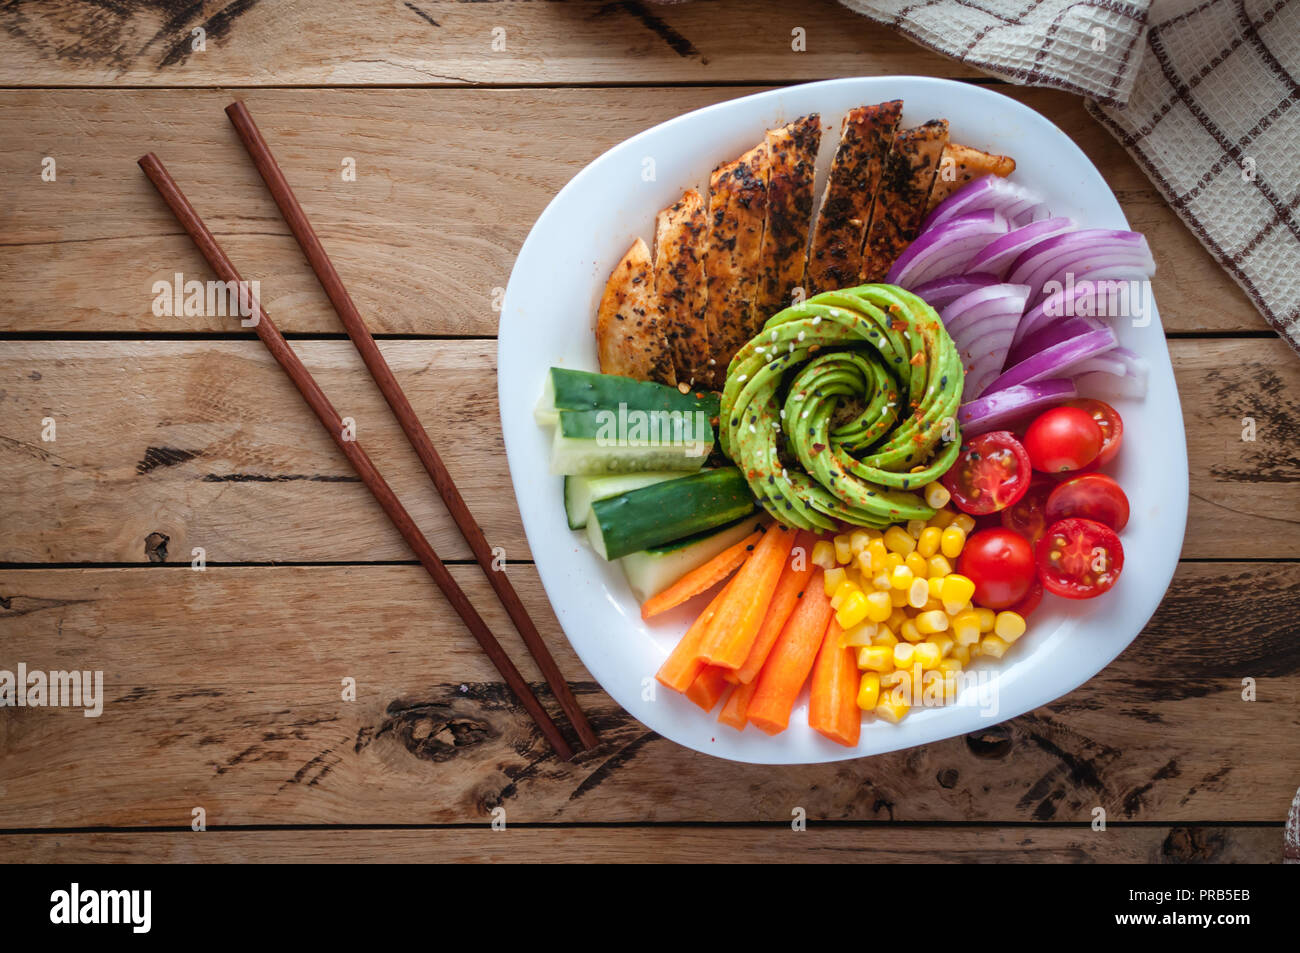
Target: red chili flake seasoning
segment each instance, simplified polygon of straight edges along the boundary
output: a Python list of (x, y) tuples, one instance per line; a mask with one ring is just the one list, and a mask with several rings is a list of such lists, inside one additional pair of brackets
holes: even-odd
[(919, 351), (910, 359), (909, 363), (914, 366), (918, 366), (925, 363), (925, 354), (923, 351)]
[(895, 320), (890, 324), (891, 329), (895, 331), (902, 332), (907, 330), (908, 326), (906, 322), (901, 320)]
[(822, 452), (826, 449), (826, 444), (816, 443), (811, 446), (813, 453), (818, 454)]

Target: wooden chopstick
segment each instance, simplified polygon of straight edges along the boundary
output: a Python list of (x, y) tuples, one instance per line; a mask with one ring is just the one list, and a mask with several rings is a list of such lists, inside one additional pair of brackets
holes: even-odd
[(437, 489), (445, 505), (506, 610), (585, 748), (596, 747), (600, 742), (504, 570), (493, 569), (494, 555), (484, 534), (471, 513), (424, 428), (386, 362), (292, 190), (244, 103), (238, 100), (227, 107), (226, 112), (282, 214), (340, 318), (348, 334)]
[[(338, 413), (256, 299), (251, 300), (257, 322), (254, 330), (283, 369), (431, 576), (562, 760), (571, 760), (573, 749), (533, 693), (522, 676), (358, 442), (348, 436)], [(150, 152), (137, 162), (220, 279), (246, 288), (239, 273), (159, 159)]]

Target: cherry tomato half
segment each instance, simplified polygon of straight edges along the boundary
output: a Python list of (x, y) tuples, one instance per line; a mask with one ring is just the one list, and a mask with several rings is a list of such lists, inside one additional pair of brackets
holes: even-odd
[(1027, 594), (1018, 602), (1010, 607), (1010, 611), (1014, 611), (1022, 617), (1027, 619), (1030, 615), (1041, 603), (1044, 593), (1044, 589), (1040, 580), (1036, 576)]
[(976, 436), (965, 443), (960, 454), (940, 481), (950, 492), (954, 504), (964, 512), (977, 516), (997, 512), (1017, 501), (1028, 488), (1032, 472), (1030, 459), (1021, 443), (1008, 431), (995, 431)]
[(1050, 592), (1071, 599), (1093, 598), (1109, 590), (1119, 578), (1124, 560), (1123, 549), (1118, 536), (1111, 528), (1095, 521), (1081, 518), (1068, 518), (1051, 524), (1035, 548), (1039, 575), (1045, 588)]
[(1035, 470), (1050, 473), (1077, 470), (1092, 463), (1098, 456), (1103, 444), (1103, 435), (1100, 427), (1088, 412), (1076, 407), (1062, 406), (1046, 411), (1032, 422), (1026, 432), (1024, 446)]
[(1088, 473), (1064, 481), (1051, 490), (1046, 506), (1046, 519), (1048, 523), (1072, 517), (1088, 519), (1107, 525), (1117, 532), (1122, 531), (1129, 521), (1130, 511), (1129, 502), (1122, 488), (1112, 477), (1099, 473)]
[(1114, 407), (1100, 400), (1089, 398), (1078, 398), (1066, 402), (1065, 406), (1075, 407), (1083, 410), (1089, 414), (1102, 430), (1103, 444), (1096, 458), (1090, 466), (1103, 466), (1113, 460), (1119, 451), (1123, 437), (1123, 426), (1122, 419)]
[(1006, 528), (1014, 531), (1025, 537), (1031, 545), (1036, 544), (1045, 531), (1050, 520), (1047, 515), (1047, 499), (1057, 484), (1050, 476), (1035, 473), (1026, 493), (1015, 503), (1000, 512), (1001, 523)]
[(1033, 549), (1025, 538), (1010, 530), (998, 528), (978, 531), (969, 537), (959, 558), (958, 571), (976, 583), (973, 604), (992, 609), (1004, 609), (1017, 603), (1029, 593), (1035, 580), (1035, 567)]

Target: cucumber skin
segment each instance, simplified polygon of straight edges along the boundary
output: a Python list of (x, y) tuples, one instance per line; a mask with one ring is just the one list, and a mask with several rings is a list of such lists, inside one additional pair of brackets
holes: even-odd
[(742, 474), (734, 466), (699, 473), (663, 484), (658, 484), (593, 503), (587, 529), (598, 552), (609, 561), (638, 551), (653, 548), (731, 523), (753, 512), (755, 501)]
[[(682, 472), (648, 471), (643, 473), (616, 474), (608, 476), (585, 476), (565, 475), (564, 480), (564, 501), (568, 527), (573, 530), (585, 528), (591, 502), (647, 486), (680, 478), (686, 474)], [(632, 482), (638, 484), (613, 492), (598, 488), (595, 492), (603, 495), (596, 496), (588, 486), (584, 505), (575, 505), (574, 501), (582, 488), (575, 481), (602, 481), (615, 482)]]
[(714, 430), (706, 417), (680, 416), (675, 420), (663, 420), (663, 424), (678, 424), (659, 434), (660, 443), (603, 443), (602, 439), (612, 430), (615, 440), (628, 436), (623, 430), (631, 409), (623, 411), (558, 411), (551, 455), (551, 471), (557, 474), (584, 476), (600, 476), (659, 470), (697, 471), (703, 466), (715, 444)]
[(720, 397), (716, 393), (705, 391), (683, 393), (666, 385), (624, 377), (571, 369), (552, 367), (548, 372), (544, 393), (535, 413), (539, 423), (555, 423), (558, 411), (616, 410), (620, 403), (639, 410), (675, 410), (684, 412), (703, 411), (711, 419), (719, 415)]

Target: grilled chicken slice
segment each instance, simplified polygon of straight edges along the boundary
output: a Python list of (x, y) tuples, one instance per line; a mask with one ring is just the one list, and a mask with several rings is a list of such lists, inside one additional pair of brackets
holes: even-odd
[(803, 285), (807, 250), (813, 207), (813, 193), (817, 154), (821, 138), (821, 125), (818, 113), (799, 118), (780, 128), (767, 131), (765, 140), (769, 156), (768, 201), (758, 290), (754, 305), (759, 328), (771, 316), (791, 304), (794, 289)]
[(654, 292), (650, 253), (644, 241), (638, 237), (627, 253), (611, 273), (598, 310), (596, 326), (596, 337), (600, 372), (673, 385), (676, 381), (669, 347), (659, 324), (658, 307)]
[(893, 263), (916, 236), (925, 213), (941, 155), (948, 140), (947, 120), (931, 120), (921, 126), (899, 131), (886, 159), (884, 173), (874, 199), (862, 264), (861, 282), (883, 281)]
[(1003, 177), (1009, 176), (1017, 168), (1013, 157), (992, 154), (955, 143), (949, 142), (943, 149), (938, 171), (927, 204), (927, 212), (932, 210), (945, 199), (973, 180), (991, 174)]
[(867, 231), (872, 204), (902, 111), (902, 100), (858, 107), (850, 111), (843, 121), (841, 135), (828, 179), (808, 261), (806, 282), (809, 295), (822, 291), (856, 285), (859, 279), (863, 241)]
[(711, 175), (707, 239), (704, 266), (707, 294), (705, 314), (710, 352), (710, 383), (719, 390), (725, 381), (727, 368), (733, 356), (758, 330), (753, 315), (767, 206), (768, 151), (764, 141), (737, 159), (717, 167)]
[(669, 346), (677, 381), (689, 384), (708, 381), (711, 377), (709, 344), (705, 316), (706, 293), (704, 271), (704, 256), (706, 241), (706, 218), (703, 199), (698, 191), (692, 189), (684, 193), (681, 200), (659, 212), (656, 221), (654, 260), (654, 283), (659, 309), (659, 323)]

